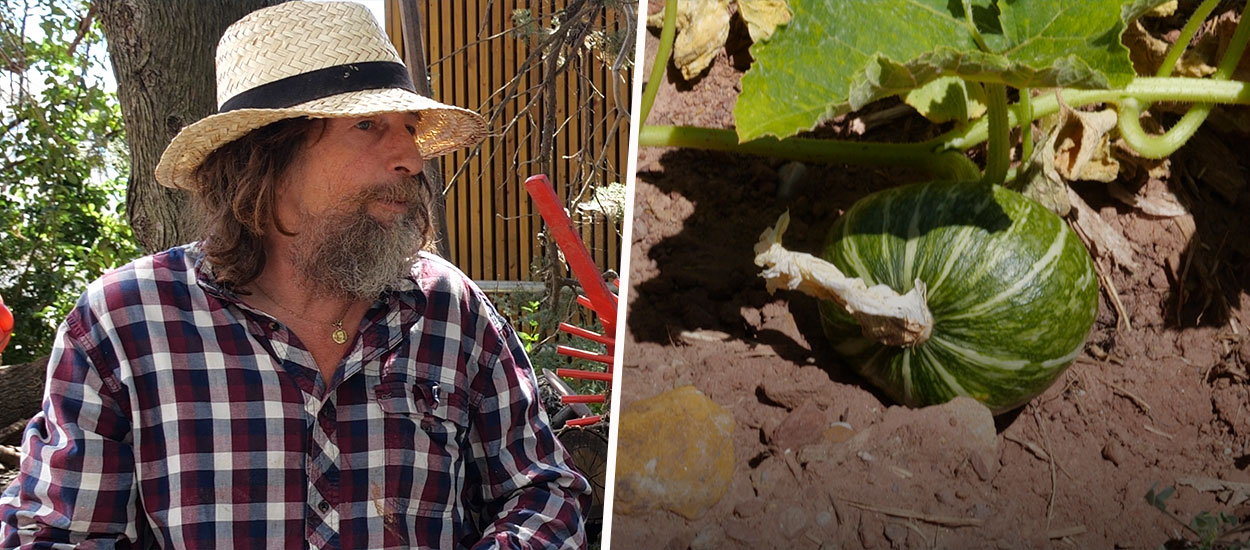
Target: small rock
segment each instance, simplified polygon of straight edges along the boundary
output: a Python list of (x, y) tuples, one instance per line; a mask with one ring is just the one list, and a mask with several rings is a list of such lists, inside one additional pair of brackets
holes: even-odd
[(688, 529), (681, 529), (670, 538), (663, 548), (666, 550), (687, 550), (695, 537), (695, 533)]
[(823, 510), (818, 513), (816, 517), (816, 521), (817, 525), (822, 526), (826, 526), (832, 523), (834, 519), (834, 514), (829, 510)]
[(740, 543), (750, 544), (757, 535), (755, 526), (749, 521), (737, 518), (730, 517), (722, 520), (719, 525), (721, 530), (730, 538)]
[(757, 515), (765, 510), (766, 504), (759, 499), (746, 499), (738, 502), (734, 508), (734, 514), (740, 518), (748, 518)]
[(963, 488), (958, 488), (960, 489), (956, 489), (955, 494), (956, 497), (961, 500), (966, 500), (970, 495), (967, 489)]
[(891, 521), (887, 521), (883, 532), (886, 539), (890, 542), (892, 547), (901, 547), (904, 543), (908, 534), (908, 529), (900, 523)]
[(973, 517), (980, 519), (988, 519), (992, 513), (990, 506), (984, 503), (977, 503), (973, 505), (972, 512)]
[(826, 429), (823, 434), (823, 438), (827, 441), (833, 443), (843, 443), (851, 439), (856, 433), (852, 426), (848, 423), (844, 422), (835, 422)]
[(793, 539), (798, 537), (806, 531), (808, 526), (810, 513), (806, 510), (801, 508), (793, 508), (781, 514), (779, 527), (783, 536), (788, 539)]
[(628, 515), (659, 509), (669, 510), (690, 519), (696, 519), (717, 502), (728, 490), (734, 467), (733, 433), (735, 425), (733, 415), (690, 385), (632, 403), (620, 416), (614, 507), (620, 513)]
[(822, 430), (829, 424), (825, 411), (820, 410), (811, 401), (807, 401), (789, 413), (772, 433), (769, 440), (771, 444), (782, 450), (792, 450), (797, 451), (804, 447), (820, 440), (823, 434)]
[(1110, 441), (1102, 448), (1102, 454), (1103, 458), (1109, 461), (1114, 465), (1119, 467), (1124, 458), (1124, 450), (1122, 445), (1117, 441)]
[(870, 550), (877, 547), (880, 535), (871, 528), (869, 520), (865, 516), (861, 516), (858, 531), (858, 535), (860, 542), (860, 547), (864, 549)]
[(719, 526), (709, 525), (699, 531), (689, 545), (690, 550), (720, 550), (730, 545), (724, 532)]
[(829, 382), (829, 377), (827, 373), (819, 368), (801, 368), (793, 376), (781, 377), (765, 377), (759, 387), (763, 394), (771, 401), (792, 410), (797, 408), (807, 401), (814, 401), (825, 393)]
[(970, 456), (970, 462), (974, 471), (982, 481), (987, 481), (992, 477), (993, 473), (980, 454), (974, 452)]
[(939, 406), (943, 414), (949, 414), (956, 424), (966, 430), (967, 438), (965, 442), (973, 453), (982, 459), (982, 465), (993, 470), (988, 470), (992, 476), (998, 464), (997, 457), (997, 433), (992, 414), (983, 404), (971, 398), (960, 396), (945, 404)]
[(956, 502), (956, 495), (949, 487), (943, 487), (935, 493), (935, 498), (940, 504), (951, 505)]

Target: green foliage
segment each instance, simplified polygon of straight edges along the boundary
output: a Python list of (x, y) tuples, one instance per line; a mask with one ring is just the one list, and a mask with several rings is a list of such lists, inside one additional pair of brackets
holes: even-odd
[(540, 329), (540, 323), (537, 317), (541, 303), (539, 300), (530, 300), (520, 306), (522, 314), (517, 327), (518, 336), (524, 344), (526, 353), (533, 353), (535, 345), (541, 341), (542, 337)]
[(971, 81), (1000, 83), (1019, 88), (1038, 87), (1104, 88), (1125, 86), (1135, 75), (1120, 37), (1130, 20), (1157, 2), (1140, 1), (1125, 7), (1123, 0), (1032, 0), (1028, 2), (1001, 2), (993, 0), (965, 0), (964, 5), (948, 0), (850, 0), (836, 2), (789, 0), (794, 19), (768, 41), (755, 44), (751, 50), (755, 61), (742, 80), (742, 90), (735, 112), (740, 140), (745, 141), (768, 135), (786, 138), (845, 112), (857, 110), (877, 99), (906, 93), (940, 77), (955, 75)]
[(1227, 550), (1250, 549), (1250, 541), (1240, 540), (1232, 540), (1233, 536), (1242, 534), (1247, 529), (1238, 517), (1221, 511), (1214, 514), (1207, 511), (1202, 511), (1192, 517), (1188, 523), (1167, 508), (1166, 502), (1175, 492), (1175, 487), (1167, 487), (1156, 492), (1157, 482), (1150, 487), (1145, 496), (1147, 502), (1181, 525), (1198, 538), (1191, 546), (1203, 550), (1212, 550), (1216, 549)]
[[(561, 322), (566, 322), (597, 333), (603, 334), (602, 324), (596, 319), (588, 323), (577, 319), (575, 314), (577, 309), (582, 309), (574, 302), (575, 296), (570, 292), (564, 293), (561, 301), (563, 314), (557, 315), (544, 296), (527, 292), (512, 292), (491, 295), (491, 299), (502, 314), (509, 319), (526, 349), (535, 372), (540, 374), (543, 369), (569, 368), (603, 373), (606, 369), (602, 363), (560, 355), (556, 350), (557, 343), (598, 354), (606, 353), (606, 346), (561, 332), (552, 333), (547, 327), (555, 327)], [(605, 382), (565, 378), (566, 382), (579, 394), (598, 394), (608, 390)], [(591, 410), (597, 410), (601, 405), (590, 404)]]
[(17, 319), (13, 339), (3, 357), (6, 365), (33, 359), (49, 350), (56, 326), (73, 305), (87, 283), (109, 269), (140, 254), (121, 210), (127, 173), (124, 135), (118, 102), (100, 76), (108, 71), (99, 25), (84, 20), (89, 3), (79, 0), (45, 0), (19, 5), (0, 3), (0, 36), (5, 54), (3, 71), (7, 72), (0, 115), (0, 150), (4, 151), (0, 173), (0, 294)]
[(1155, 482), (1148, 491), (1145, 497), (1148, 503), (1158, 509), (1164, 512), (1168, 511), (1166, 507), (1166, 500), (1172, 496), (1175, 491), (1175, 487), (1167, 487), (1155, 493), (1155, 489), (1158, 483)]

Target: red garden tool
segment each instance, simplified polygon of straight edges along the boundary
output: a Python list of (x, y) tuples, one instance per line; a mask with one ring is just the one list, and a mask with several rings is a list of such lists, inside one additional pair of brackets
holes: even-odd
[[(559, 331), (605, 345), (607, 351), (602, 354), (562, 345), (557, 346), (558, 354), (605, 364), (607, 372), (598, 372), (569, 368), (560, 368), (555, 372), (560, 377), (611, 382), (613, 368), (614, 338), (617, 308), (617, 296), (605, 281), (581, 238), (546, 176), (539, 174), (526, 179), (525, 187), (547, 225), (551, 236), (562, 252), (573, 274), (585, 292), (576, 299), (579, 304), (592, 310), (599, 318), (605, 332), (601, 334), (566, 323), (559, 323)], [(604, 403), (606, 399), (606, 394), (579, 394), (563, 395), (560, 402), (567, 404)], [(564, 425), (575, 426), (587, 426), (601, 421), (601, 415), (589, 415), (569, 420)]]
[(14, 327), (14, 318), (11, 312), (5, 305), (2, 297), (0, 297), (0, 353), (2, 353), (9, 342), (12, 331)]

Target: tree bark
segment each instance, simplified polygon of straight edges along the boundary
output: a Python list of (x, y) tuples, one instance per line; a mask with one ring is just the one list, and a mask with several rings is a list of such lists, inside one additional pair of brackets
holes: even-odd
[(0, 427), (4, 427), (19, 421), (28, 419), (40, 410), (49, 356), (46, 355), (30, 362), (0, 367), (0, 396), (5, 396), (0, 402)]
[[(408, 65), (409, 71), (418, 92), (427, 97), (432, 97), (427, 63), (424, 50), (424, 22), (417, 0), (401, 0), (399, 4), (404, 48), (403, 56)], [(424, 171), (434, 191), (434, 222), (438, 237), (436, 241), (438, 255), (445, 257), (450, 257), (449, 244), (447, 240), (448, 230), (446, 219), (446, 204), (444, 192), (444, 182), (440, 160), (436, 158), (426, 159)]]
[(217, 111), (214, 60), (217, 41), (226, 28), (245, 14), (268, 5), (276, 4), (279, 0), (235, 0), (206, 2), (190, 0), (97, 0), (97, 5), (116, 79), (131, 157), (131, 165), (126, 204), (130, 224), (140, 245), (150, 254), (196, 239), (194, 219), (188, 215), (189, 199), (185, 192), (165, 188), (156, 182), (153, 172), (163, 150), (182, 127)]

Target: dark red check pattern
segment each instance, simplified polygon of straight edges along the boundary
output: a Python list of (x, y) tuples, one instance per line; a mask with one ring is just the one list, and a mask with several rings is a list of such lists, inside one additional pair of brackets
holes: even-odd
[(194, 245), (143, 258), (94, 282), (60, 330), (51, 361), (43, 409), (24, 433), (22, 472), (0, 499), (0, 542), (5, 547), (62, 547), (223, 549), (232, 548), (577, 548), (586, 545), (580, 523), (590, 501), (587, 481), (573, 470), (540, 410), (533, 373), (517, 337), (471, 281), (439, 257), (423, 256), (402, 289), (384, 294), (367, 313), (352, 348), (330, 385), (324, 383), (310, 355), (283, 325), (214, 284)]

